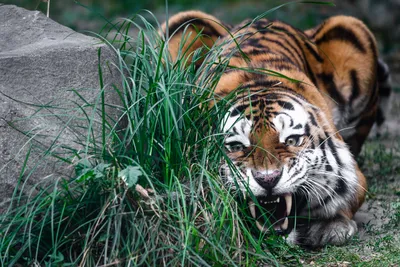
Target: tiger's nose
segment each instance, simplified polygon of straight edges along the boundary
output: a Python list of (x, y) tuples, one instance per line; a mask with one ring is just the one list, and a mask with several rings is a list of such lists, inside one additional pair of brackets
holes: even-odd
[(280, 170), (267, 171), (261, 172), (252, 170), (252, 174), (257, 183), (261, 186), (266, 189), (271, 189), (276, 186), (282, 174), (282, 169)]

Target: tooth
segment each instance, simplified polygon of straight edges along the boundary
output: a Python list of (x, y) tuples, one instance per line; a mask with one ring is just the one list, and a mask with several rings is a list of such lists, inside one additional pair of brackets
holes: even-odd
[(249, 207), (251, 214), (253, 217), (254, 218), (256, 218), (256, 216), (255, 203), (253, 201), (249, 201)]
[(288, 216), (290, 214), (292, 205), (292, 196), (289, 192), (289, 194), (287, 194), (284, 196), (286, 203), (286, 214), (287, 212), (286, 216)]
[(270, 233), (269, 232), (268, 228), (266, 228), (263, 226), (257, 221), (256, 220), (256, 225), (258, 229), (262, 232), (266, 233)]
[(280, 202), (280, 198), (278, 197), (276, 201), (276, 203), (279, 203)]
[[(255, 204), (253, 201), (249, 201), (249, 208), (252, 216), (256, 219), (256, 215)], [(256, 224), (257, 228), (262, 232), (267, 233), (270, 231), (268, 229), (264, 227), (256, 220)]]
[(289, 221), (287, 216), (282, 224), (281, 224), (280, 228), (281, 230), (285, 230), (289, 227), (288, 226)]

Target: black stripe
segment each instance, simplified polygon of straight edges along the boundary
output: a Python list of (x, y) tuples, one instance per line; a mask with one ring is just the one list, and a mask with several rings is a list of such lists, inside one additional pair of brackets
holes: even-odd
[(305, 46), (308, 50), (318, 62), (322, 63), (324, 61), (320, 56), (317, 51), (316, 52), (306, 40), (305, 42)]
[(335, 144), (334, 145), (332, 138), (334, 137), (330, 137), (327, 135), (328, 136), (327, 140), (327, 144), (328, 146), (331, 150), (332, 155), (333, 155), (337, 163), (339, 168), (341, 168), (342, 164), (342, 163), (337, 153), (337, 150)]
[(248, 104), (244, 105), (240, 105), (235, 107), (230, 115), (230, 117), (233, 117), (238, 115), (242, 113), (248, 106)]
[(294, 110), (294, 106), (289, 102), (283, 101), (281, 100), (277, 100), (276, 103), (283, 108), (290, 110)]
[(298, 124), (297, 125), (292, 128), (294, 129), (301, 129), (302, 127), (302, 125), (300, 123)]
[(297, 69), (298, 69), (298, 66), (288, 57), (279, 55), (275, 58), (267, 59), (269, 60), (265, 63), (276, 62), (283, 62), (289, 64), (293, 66)]
[[(201, 30), (202, 26), (205, 29), (201, 32), (210, 36), (214, 35), (215, 36), (221, 36), (221, 33), (216, 30), (210, 23), (204, 20), (204, 18), (195, 17), (191, 16), (184, 16), (179, 20), (171, 25), (168, 25), (169, 33), (170, 35), (174, 33), (176, 34), (179, 32), (181, 32), (185, 29), (186, 25), (192, 25), (192, 27), (195, 27), (199, 29), (197, 30)], [(178, 30), (176, 33), (174, 32)]]
[(292, 127), (294, 123), (292, 117), (288, 114), (285, 112), (279, 112), (278, 114), (277, 112), (277, 116), (279, 114), (283, 114), (287, 116), (288, 118), (289, 116), (290, 121), (290, 125), (288, 126)]
[[(323, 199), (323, 201), (324, 205), (325, 205), (330, 202), (332, 201), (332, 197), (333, 196), (329, 195)], [(318, 242), (320, 242), (323, 236), (322, 234), (320, 237), (320, 241)], [(316, 207), (320, 207), (321, 208), (319, 205)]]
[(263, 50), (263, 49), (251, 47), (251, 48), (246, 51), (242, 50), (242, 49), (237, 51), (234, 53), (233, 53), (232, 57), (242, 58), (244, 57), (243, 53), (247, 56), (255, 55), (259, 55), (266, 54), (267, 51)]
[(372, 115), (365, 117), (365, 116), (359, 121), (356, 127), (358, 128), (359, 127), (365, 125), (371, 125), (375, 122), (376, 118), (376, 116), (373, 116)]
[[(300, 66), (302, 62), (303, 64), (303, 68), (306, 64), (306, 61), (304, 57), (304, 54), (299, 53), (293, 44), (289, 42), (284, 43), (289, 46), (292, 50), (293, 52), (296, 56), (300, 62), (298, 63)], [(272, 32), (281, 36), (285, 33), (276, 32)]]
[(325, 148), (325, 143), (326, 145), (325, 139), (323, 139), (319, 137), (318, 137), (321, 150), (322, 150), (323, 156), (323, 157), (326, 161), (327, 162), (328, 162), (327, 159)]
[(311, 112), (308, 112), (311, 122), (314, 126), (318, 126), (317, 122), (314, 116)]
[(350, 77), (352, 85), (352, 93), (349, 100), (350, 104), (351, 106), (353, 102), (359, 95), (360, 93), (359, 81), (357, 73), (357, 71), (353, 69), (353, 70), (350, 71)]
[(380, 60), (379, 59), (377, 66), (377, 78), (380, 83), (382, 83), (389, 79), (389, 71), (387, 71), (387, 66), (385, 66), (385, 63)]
[(267, 46), (260, 44), (260, 39), (258, 38), (250, 38), (243, 42), (240, 47), (242, 50), (249, 47), (253, 47), (265, 50), (265, 52), (271, 51), (270, 50)]
[[(256, 87), (270, 88), (279, 83), (279, 81), (275, 80), (261, 79), (263, 80), (256, 80), (251, 83), (245, 84), (239, 87), (238, 90), (243, 89), (248, 89)], [(250, 76), (249, 79), (251, 79)]]
[[(285, 51), (289, 54), (289, 56), (295, 59), (297, 64), (298, 64), (297, 67), (300, 67), (301, 65), (301, 57), (297, 52), (296, 50), (292, 51), (288, 48), (287, 49), (286, 45), (292, 46), (291, 45), (290, 43), (286, 43), (284, 44), (278, 40), (275, 40), (264, 36), (260, 39), (270, 42), (271, 42), (276, 44)], [(294, 49), (293, 47), (290, 48)], [(286, 54), (285, 56), (287, 56)]]
[[(305, 166), (306, 165), (302, 165), (301, 168), (297, 169), (296, 167), (296, 169), (292, 176), (291, 175), (292, 178), (300, 174), (303, 170)], [(298, 179), (300, 179), (299, 177)]]
[[(336, 184), (335, 189), (334, 189), (337, 194), (341, 196), (342, 196), (348, 192), (348, 186), (343, 179), (344, 178), (339, 178), (339, 179)], [(342, 177), (341, 176), (341, 173), (339, 171), (338, 176)]]
[(329, 172), (333, 171), (333, 170), (332, 166), (328, 163), (326, 163), (325, 166), (325, 171)]
[(315, 75), (310, 66), (307, 60), (306, 62), (306, 67), (308, 74), (309, 77), (314, 85), (317, 86), (317, 81), (315, 77)]
[(310, 132), (310, 126), (307, 124), (305, 124), (305, 133), (304, 134), (309, 137), (310, 137), (311, 133)]
[(315, 31), (310, 37), (310, 38), (314, 39), (320, 32), (324, 27), (326, 23), (326, 21), (322, 22), (324, 23), (321, 23)]
[[(304, 105), (298, 100), (298, 98), (303, 100), (306, 101), (306, 99), (302, 96), (296, 93), (293, 89), (281, 86), (277, 86), (277, 87), (279, 90), (280, 91), (274, 90), (273, 92), (268, 92), (268, 95), (272, 96), (270, 97), (274, 97), (278, 98), (280, 96), (287, 97), (289, 98), (300, 105)], [(281, 91), (283, 92), (278, 92)], [(275, 87), (273, 88), (275, 89)]]
[[(262, 62), (266, 66), (262, 66), (266, 68), (267, 69), (271, 67), (269, 66), (273, 67), (271, 69), (275, 68), (279, 70), (286, 69), (294, 69), (298, 70), (299, 68), (295, 63), (288, 58), (286, 57), (282, 57), (280, 58), (275, 58), (266, 60)], [(269, 56), (272, 54), (265, 54)], [(271, 63), (275, 63), (276, 64), (271, 64)], [(257, 62), (258, 64), (260, 63), (258, 62)]]
[[(281, 87), (274, 87), (274, 91), (268, 91), (251, 95), (250, 100), (254, 106), (255, 105), (260, 101), (263, 100), (267, 100), (268, 104), (269, 105), (274, 104), (273, 100), (278, 100), (285, 101), (284, 98), (288, 98), (292, 101), (300, 105), (302, 105), (302, 104), (299, 100), (299, 98), (305, 101), (306, 101), (303, 97), (295, 92), (291, 89), (287, 88), (288, 89), (283, 91)], [(240, 113), (242, 111), (250, 105), (247, 101), (245, 104), (241, 104), (237, 106), (236, 107)], [(237, 99), (243, 98), (244, 99), (248, 99), (249, 97), (246, 93), (246, 95), (239, 96), (238, 94)], [(263, 81), (257, 81), (260, 85), (261, 87)], [(233, 111), (236, 116), (238, 113), (237, 111)]]
[(373, 58), (375, 62), (374, 65), (377, 65), (378, 56), (377, 51), (377, 47), (376, 47), (374, 39), (370, 31), (369, 31), (364, 27), (359, 27), (360, 30), (364, 32), (364, 36), (367, 36), (368, 41), (370, 49), (373, 54)]
[(391, 94), (392, 89), (391, 86), (387, 85), (384, 86), (380, 85), (379, 86), (379, 96), (382, 97), (389, 97)]
[(277, 26), (273, 26), (273, 29), (278, 30), (278, 32), (283, 32), (281, 33), (285, 34), (290, 37), (290, 39), (294, 41), (295, 42), (303, 57), (304, 61), (305, 62), (303, 62), (305, 66), (310, 78), (314, 85), (317, 85), (316, 81), (315, 76), (307, 60), (306, 59), (305, 53), (298, 39), (290, 32), (284, 28), (282, 27)]
[(344, 98), (343, 97), (337, 89), (337, 88), (333, 80), (333, 74), (331, 73), (320, 73), (319, 75), (318, 73), (318, 78), (322, 80), (323, 84), (324, 83), (329, 94), (338, 104), (344, 104), (345, 102)]
[[(284, 98), (282, 97), (286, 97), (292, 100), (300, 105), (302, 105), (301, 102), (292, 95), (288, 95), (283, 93), (279, 93), (274, 91), (275, 92), (269, 92), (264, 96), (266, 96), (268, 100), (278, 100)], [(291, 89), (287, 89), (289, 90), (284, 92), (288, 92), (292, 93), (292, 91)], [(280, 86), (279, 89), (281, 88)], [(297, 95), (296, 96), (297, 98)]]
[(377, 112), (376, 121), (377, 125), (380, 126), (383, 124), (386, 119), (384, 115), (384, 113), (380, 107), (379, 107)]
[[(282, 91), (283, 92), (291, 93), (292, 94), (296, 94), (296, 90), (292, 88), (286, 86), (280, 85), (276, 85), (278, 86), (273, 87), (274, 91), (278, 89)], [(297, 97), (299, 96), (297, 95), (296, 95)], [(294, 97), (293, 100), (295, 100)]]
[[(301, 48), (301, 45), (297, 38), (290, 32), (286, 29), (282, 27), (274, 25), (269, 29), (271, 29), (270, 33), (273, 34), (277, 34), (285, 37), (286, 36), (293, 41), (297, 45), (295, 46), (289, 44), (291, 43), (287, 43), (288, 45), (292, 47), (292, 48), (299, 56), (303, 61), (303, 65), (306, 62), (304, 52)], [(302, 57), (300, 56), (301, 54), (302, 56)]]
[(265, 28), (271, 24), (267, 19), (263, 18), (264, 19), (260, 19), (256, 21), (252, 24), (253, 27), (259, 30), (261, 30)]
[(365, 48), (357, 37), (353, 31), (346, 28), (341, 25), (337, 25), (339, 26), (334, 27), (326, 32), (327, 33), (324, 33), (322, 37), (316, 40), (316, 45), (320, 45), (325, 42), (329, 42), (333, 40), (338, 40), (348, 42), (350, 43), (356, 48), (363, 53), (367, 53)]
[(382, 97), (389, 97), (391, 93), (392, 89), (390, 83), (389, 84), (390, 73), (388, 70), (388, 68), (385, 63), (381, 60), (379, 60), (377, 66), (377, 78), (379, 85), (379, 96)]
[(236, 108), (234, 108), (231, 113), (230, 116), (231, 117), (233, 117), (238, 115), (242, 112), (238, 109)]

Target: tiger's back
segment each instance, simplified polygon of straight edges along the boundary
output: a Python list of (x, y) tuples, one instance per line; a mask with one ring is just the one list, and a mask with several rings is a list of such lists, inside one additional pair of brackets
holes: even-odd
[[(330, 243), (339, 245), (356, 232), (356, 224), (350, 219), (365, 199), (366, 181), (352, 155), (358, 155), (362, 145), (376, 119), (379, 92), (378, 83), (378, 55), (374, 37), (363, 23), (355, 18), (343, 16), (332, 17), (313, 29), (303, 32), (283, 22), (266, 20), (246, 21), (235, 27), (227, 27), (215, 18), (197, 11), (190, 11), (175, 15), (169, 22), (169, 29), (175, 30), (170, 40), (173, 59), (179, 56), (178, 50), (180, 46), (183, 54), (190, 55), (193, 50), (204, 45), (211, 47), (216, 41), (222, 49), (221, 57), (229, 59), (229, 67), (220, 78), (214, 93), (220, 98), (236, 92), (236, 100), (229, 112), (223, 132), (227, 134), (225, 141), (228, 156), (241, 172), (239, 179), (225, 166), (226, 182), (234, 187), (238, 184), (242, 191), (250, 190), (261, 203), (270, 203), (272, 198), (285, 202), (283, 216), (278, 216), (275, 223), (280, 225), (280, 230), (289, 234), (289, 241), (314, 247)], [(317, 222), (293, 230), (293, 221), (286, 218), (307, 214), (317, 218)], [(259, 210), (250, 202), (252, 216), (261, 217)], [(183, 35), (189, 36), (192, 45), (180, 44)], [(196, 39), (192, 37), (202, 29), (207, 36)], [(266, 228), (257, 221), (260, 231)], [(188, 28), (181, 26), (189, 22)], [(296, 208), (291, 208), (295, 200)]]

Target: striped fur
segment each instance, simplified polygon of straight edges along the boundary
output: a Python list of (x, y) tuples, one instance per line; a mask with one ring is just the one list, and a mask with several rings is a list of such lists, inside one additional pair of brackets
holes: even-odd
[[(287, 208), (289, 199), (293, 202), (294, 208), (275, 222), (288, 236), (288, 241), (313, 247), (329, 244), (342, 244), (358, 230), (352, 217), (365, 199), (366, 181), (354, 158), (360, 151), (361, 147), (377, 117), (379, 123), (379, 95), (390, 95), (390, 87), (385, 84), (388, 78), (384, 63), (378, 60), (378, 54), (374, 37), (362, 22), (352, 17), (338, 16), (330, 18), (315, 28), (303, 32), (283, 22), (266, 20), (246, 21), (235, 27), (224, 26), (218, 19), (198, 11), (190, 11), (177, 14), (170, 19), (168, 24), (169, 34), (174, 33), (169, 39), (169, 48), (173, 61), (183, 57), (190, 61), (192, 52), (199, 47), (212, 47), (216, 42), (221, 48), (223, 57), (229, 59), (229, 69), (221, 76), (214, 93), (222, 98), (235, 91), (236, 98), (225, 118), (222, 130), (226, 135), (225, 144), (230, 161), (237, 167), (235, 171), (224, 162), (221, 167), (222, 176), (227, 185), (254, 196), (261, 201), (266, 197), (276, 197), (285, 199)], [(268, 225), (259, 218), (257, 225), (264, 231)], [(258, 217), (261, 210), (250, 209), (253, 216)], [(164, 23), (162, 30), (165, 35), (167, 28)], [(198, 32), (203, 32), (202, 37), (196, 37)], [(286, 218), (290, 218), (288, 227)], [(270, 74), (279, 73), (284, 76)]]

